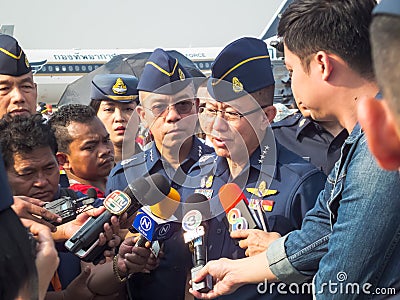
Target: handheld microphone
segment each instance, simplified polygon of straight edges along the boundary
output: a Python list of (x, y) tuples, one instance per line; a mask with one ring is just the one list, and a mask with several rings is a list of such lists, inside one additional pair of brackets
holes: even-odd
[(205, 232), (207, 225), (203, 220), (203, 215), (207, 218), (210, 214), (210, 210), (209, 205), (201, 205), (203, 213), (196, 209), (189, 209), (193, 206), (190, 204), (208, 203), (208, 199), (202, 194), (195, 193), (189, 196), (186, 201), (184, 207), (184, 216), (182, 222), (182, 228), (185, 232), (184, 235), (185, 243), (190, 243), (190, 245), (193, 250), (193, 262), (194, 266), (191, 270), (192, 284), (192, 289), (202, 293), (206, 293), (212, 289), (212, 278), (209, 274), (203, 281), (197, 283), (193, 281), (199, 271), (204, 267), (207, 262), (207, 250)]
[(152, 205), (160, 201), (166, 197), (170, 191), (170, 187), (167, 179), (160, 174), (154, 174), (149, 177), (143, 178), (139, 178), (122, 191), (116, 190), (107, 196), (103, 203), (107, 210), (97, 217), (90, 217), (75, 234), (68, 240), (65, 243), (66, 248), (70, 251), (74, 253), (84, 261), (89, 262), (98, 263), (103, 257), (103, 253), (107, 246), (98, 246), (98, 236), (103, 230), (104, 223), (109, 223), (112, 216), (115, 215), (119, 216), (125, 212), (128, 214), (128, 218), (140, 209), (146, 203)]
[[(179, 229), (179, 223), (175, 222), (177, 219), (173, 215), (177, 209), (180, 203), (180, 194), (173, 188), (171, 188), (169, 193), (166, 198), (155, 204), (150, 206), (145, 206), (140, 209), (132, 225), (141, 235), (135, 245), (139, 247), (144, 247), (147, 240), (148, 241), (152, 242), (155, 241), (162, 241), (170, 238), (173, 233)], [(155, 251), (153, 253), (157, 256), (159, 252)], [(156, 247), (157, 250), (160, 247)]]
[[(259, 228), (256, 221), (253, 216), (248, 206), (248, 201), (246, 197), (243, 192), (237, 184), (233, 183), (227, 183), (220, 188), (218, 194), (221, 204), (225, 211), (227, 216), (226, 217), (228, 223), (229, 231), (230, 232), (240, 229), (252, 229)], [(264, 215), (261, 211), (258, 211), (258, 215), (259, 215), (262, 226), (265, 231), (269, 231), (267, 221)]]
[(85, 205), (89, 205), (93, 203), (97, 197), (97, 194), (94, 188), (88, 188), (87, 195), (78, 199), (67, 196), (64, 196), (60, 198), (47, 203), (44, 206), (46, 209), (55, 214), (58, 214), (62, 219), (61, 223), (54, 221), (50, 223), (56, 226), (60, 225), (75, 219), (80, 212), (80, 208)]

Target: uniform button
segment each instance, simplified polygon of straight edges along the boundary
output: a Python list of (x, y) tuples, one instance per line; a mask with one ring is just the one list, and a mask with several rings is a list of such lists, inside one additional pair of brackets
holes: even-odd
[(222, 233), (222, 229), (221, 228), (217, 228), (216, 232), (217, 234), (221, 234)]

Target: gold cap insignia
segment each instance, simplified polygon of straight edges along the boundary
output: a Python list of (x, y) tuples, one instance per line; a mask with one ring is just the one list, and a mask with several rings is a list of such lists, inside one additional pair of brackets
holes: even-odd
[(179, 77), (181, 81), (185, 80), (185, 75), (181, 69), (179, 67), (178, 70)]
[(25, 57), (25, 64), (28, 69), (30, 66), (29, 62), (26, 56)]
[(243, 90), (243, 85), (239, 80), (237, 77), (233, 77), (232, 79), (233, 91), (236, 93), (242, 92)]
[(112, 88), (112, 91), (116, 94), (121, 95), (126, 94), (127, 90), (127, 88), (125, 84), (121, 78), (118, 78)]
[(266, 188), (266, 183), (265, 181), (261, 181), (258, 188), (246, 188), (247, 191), (252, 194), (257, 196), (258, 197), (264, 197), (270, 195), (274, 195), (278, 193), (278, 191), (276, 190), (270, 190)]

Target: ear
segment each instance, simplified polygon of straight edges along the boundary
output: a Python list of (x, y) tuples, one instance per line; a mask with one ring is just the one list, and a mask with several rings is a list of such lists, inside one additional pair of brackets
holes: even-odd
[(276, 107), (273, 105), (271, 105), (264, 108), (263, 109), (264, 112), (267, 119), (269, 123), (272, 123), (275, 117), (276, 117), (277, 111)]
[(57, 152), (56, 157), (58, 162), (60, 166), (62, 166), (64, 170), (69, 171), (71, 168), (69, 161), (69, 159), (68, 154), (67, 154), (63, 152)]
[(387, 170), (397, 170), (400, 166), (400, 137), (397, 132), (396, 127), (396, 123), (390, 110), (385, 100), (377, 100), (373, 98), (363, 98), (359, 100), (358, 109), (358, 119), (366, 135), (369, 147), (372, 153), (381, 167)]
[(142, 105), (138, 105), (136, 108), (136, 111), (139, 116), (142, 123), (147, 129), (148, 127), (147, 123), (145, 119), (145, 110), (143, 106)]
[(333, 68), (333, 58), (324, 51), (318, 51), (314, 58), (319, 68), (318, 69), (321, 75), (323, 80), (326, 81), (328, 80), (332, 72)]

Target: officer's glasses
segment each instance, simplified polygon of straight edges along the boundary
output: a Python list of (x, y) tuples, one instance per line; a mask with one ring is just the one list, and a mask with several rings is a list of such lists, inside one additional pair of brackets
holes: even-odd
[(150, 110), (152, 113), (154, 117), (166, 116), (168, 113), (171, 107), (175, 107), (174, 108), (179, 115), (186, 114), (190, 113), (195, 103), (191, 100), (185, 100), (172, 104), (156, 104), (151, 107), (152, 108), (143, 107), (146, 109)]
[(243, 117), (254, 113), (265, 107), (270, 106), (268, 105), (264, 105), (262, 106), (257, 108), (253, 110), (243, 113), (227, 111), (218, 110), (210, 108), (204, 107), (200, 107), (199, 110), (199, 117), (204, 119), (205, 120), (209, 121), (213, 121), (220, 112), (222, 118), (228, 122), (232, 123), (240, 121)]

